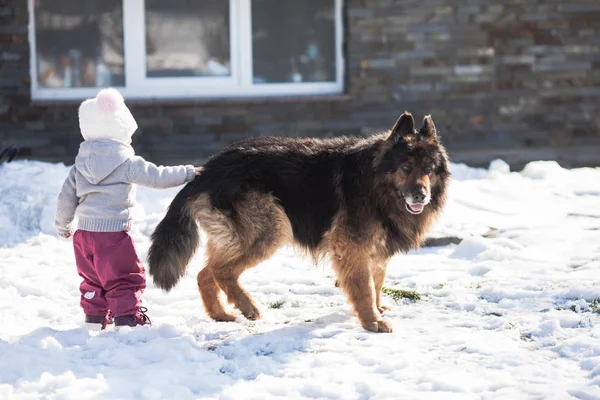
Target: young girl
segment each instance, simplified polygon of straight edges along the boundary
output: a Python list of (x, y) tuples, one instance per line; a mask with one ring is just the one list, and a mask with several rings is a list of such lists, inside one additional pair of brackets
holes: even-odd
[[(58, 196), (55, 224), (59, 235), (68, 238), (72, 236), (78, 274), (84, 279), (80, 286), (81, 297), (80, 304), (85, 314), (85, 323), (89, 328), (102, 329), (114, 322), (115, 327), (150, 324), (150, 320), (145, 313), (146, 308), (141, 306), (141, 297), (146, 285), (145, 270), (136, 253), (134, 242), (128, 233), (132, 222), (131, 210), (135, 201), (136, 185), (158, 188), (170, 188), (192, 181), (201, 169), (191, 165), (167, 167), (158, 167), (135, 154), (131, 144), (131, 137), (137, 128), (137, 124), (117, 89), (108, 88), (100, 91), (94, 99), (87, 99), (79, 106), (79, 125), (84, 140), (81, 144), (73, 166)], [(78, 228), (73, 235), (72, 222), (76, 214), (78, 218)]]

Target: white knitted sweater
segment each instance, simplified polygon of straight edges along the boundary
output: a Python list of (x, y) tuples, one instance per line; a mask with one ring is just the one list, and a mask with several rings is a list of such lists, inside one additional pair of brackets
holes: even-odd
[(194, 179), (195, 173), (193, 165), (165, 167), (159, 167), (135, 155), (133, 148), (125, 142), (115, 139), (95, 139), (82, 142), (76, 159), (58, 197), (55, 221), (55, 225), (59, 235), (66, 236), (74, 231), (71, 223), (77, 215), (79, 229), (98, 232), (114, 232), (130, 229), (132, 221), (131, 211), (135, 204), (136, 184), (153, 188), (167, 188), (181, 185)]

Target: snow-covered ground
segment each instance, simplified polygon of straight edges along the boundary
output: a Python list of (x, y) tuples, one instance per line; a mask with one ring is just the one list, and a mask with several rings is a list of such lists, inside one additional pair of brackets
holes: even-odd
[[(53, 220), (56, 195), (69, 169), (63, 165), (22, 161), (0, 165), (0, 399), (264, 399), (277, 398), (362, 399), (600, 399), (600, 203), (600, 169), (563, 170), (555, 162), (532, 162), (521, 172), (509, 172), (506, 164), (496, 160), (487, 171), (454, 164), (450, 199), (446, 211), (432, 235), (457, 235), (465, 238), (461, 244), (424, 249), (395, 257), (390, 265), (386, 287), (417, 290), (422, 300), (397, 304), (387, 295), (384, 300), (394, 308), (385, 316), (394, 323), (393, 334), (364, 332), (335, 284), (329, 265), (315, 267), (288, 248), (242, 276), (242, 282), (262, 306), (264, 319), (254, 323), (241, 318), (232, 323), (216, 323), (204, 315), (194, 278), (202, 266), (202, 246), (181, 283), (169, 295), (155, 289), (150, 278), (144, 299), (154, 326), (92, 334), (81, 327), (77, 274), (70, 240), (59, 239), (54, 233)], [(132, 233), (145, 260), (150, 234), (177, 190), (139, 190), (139, 218)], [(495, 238), (482, 237), (491, 227), (499, 230)]]

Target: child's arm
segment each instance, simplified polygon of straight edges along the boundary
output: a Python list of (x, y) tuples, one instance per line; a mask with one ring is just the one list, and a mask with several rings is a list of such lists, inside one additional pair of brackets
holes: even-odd
[(74, 218), (75, 211), (77, 207), (79, 200), (76, 194), (76, 188), (75, 179), (76, 169), (74, 165), (70, 171), (68, 176), (66, 179), (58, 196), (55, 218), (55, 226), (59, 235), (66, 238), (70, 237), (72, 234), (72, 230), (71, 223)]
[(193, 181), (199, 170), (192, 165), (170, 166), (157, 166), (153, 163), (144, 160), (142, 157), (136, 156), (130, 160), (128, 172), (128, 181), (137, 184), (148, 187), (160, 189), (175, 187)]

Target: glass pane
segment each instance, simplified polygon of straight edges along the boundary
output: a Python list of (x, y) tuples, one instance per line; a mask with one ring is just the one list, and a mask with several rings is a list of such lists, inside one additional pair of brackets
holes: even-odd
[(209, 76), (230, 76), (229, 0), (146, 0), (145, 4), (146, 38), (146, 61), (147, 77), (186, 77)]
[(122, 0), (34, 0), (37, 76), (38, 86), (45, 88), (61, 88), (124, 86), (123, 17)]
[(254, 83), (323, 82), (331, 82), (336, 80), (335, 34), (335, 21), (334, 0), (252, 0), (253, 79)]

